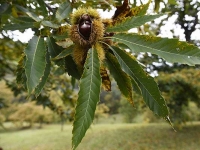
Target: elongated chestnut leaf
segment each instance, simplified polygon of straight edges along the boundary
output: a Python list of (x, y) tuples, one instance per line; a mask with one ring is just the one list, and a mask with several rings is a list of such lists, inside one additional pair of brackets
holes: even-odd
[(73, 44), (73, 40), (72, 42), (68, 37), (67, 39), (60, 41), (56, 42), (56, 44), (64, 48), (67, 48)]
[(8, 24), (3, 27), (3, 30), (13, 30), (11, 31), (16, 30), (22, 30), (30, 28), (34, 28), (36, 25), (36, 23), (32, 22), (26, 22), (26, 23), (12, 24)]
[(37, 16), (36, 14), (21, 6), (17, 5), (16, 4), (16, 8), (17, 8), (28, 15), (30, 17), (36, 21), (37, 22), (41, 21), (42, 19)]
[(54, 23), (50, 21), (45, 21), (45, 20), (41, 22), (42, 25), (53, 28), (59, 28), (59, 25)]
[[(157, 85), (153, 78), (146, 73), (136, 60), (130, 55), (124, 51), (116, 47), (111, 47), (112, 52), (113, 51), (121, 66), (127, 74), (137, 82), (139, 87), (140, 87), (143, 98), (148, 107), (156, 114), (166, 119), (168, 119), (168, 117), (169, 113), (164, 99), (161, 95)], [(168, 122), (170, 122), (169, 119)]]
[(99, 101), (99, 97), (101, 84), (100, 67), (100, 63), (96, 49), (92, 48), (88, 51), (88, 55), (84, 66), (84, 71), (80, 81), (80, 90), (78, 94), (77, 106), (76, 107), (75, 119), (73, 125), (73, 129), (72, 146), (74, 150), (77, 146), (78, 146), (82, 139), (84, 137), (87, 130), (91, 124), (93, 120), (95, 111), (96, 110), (96, 106)]
[(60, 4), (60, 7), (59, 5), (58, 9), (56, 13), (56, 17), (58, 21), (60, 21), (68, 17), (69, 17), (69, 16), (72, 11), (72, 7), (70, 2), (68, 1), (70, 0), (66, 0), (64, 3)]
[(131, 77), (131, 81), (133, 89), (138, 95), (141, 95), (141, 91), (140, 87), (139, 87), (137, 82), (132, 78)]
[(48, 14), (48, 13), (45, 2), (44, 0), (37, 0), (38, 4), (39, 2), (41, 13), (42, 11), (43, 16), (47, 16)]
[(68, 74), (69, 75), (79, 80), (81, 77), (81, 75), (77, 68), (77, 66), (75, 62), (74, 61), (73, 57), (70, 55), (66, 56), (64, 59), (65, 63), (65, 67), (66, 71)]
[(7, 11), (10, 5), (9, 3), (2, 3), (0, 7), (0, 14), (2, 14), (6, 12), (6, 9)]
[(63, 58), (71, 54), (72, 54), (74, 46), (75, 45), (72, 45), (62, 51), (61, 53), (54, 58), (52, 59), (54, 60)]
[(64, 40), (69, 38), (68, 32), (70, 27), (69, 25), (63, 25), (65, 26), (61, 26), (54, 32), (53, 37), (55, 39), (58, 41)]
[(50, 73), (51, 65), (49, 52), (46, 50), (46, 63), (45, 70), (40, 82), (36, 88), (35, 91), (35, 93), (34, 93), (36, 97), (38, 97), (42, 90), (47, 80)]
[(146, 23), (147, 22), (151, 21), (163, 15), (164, 14), (160, 14), (158, 15), (151, 15), (139, 16), (135, 16), (126, 18), (123, 22), (120, 22), (120, 23), (113, 26), (107, 28), (106, 31), (109, 32), (122, 32), (127, 31), (133, 28), (138, 27)]
[(133, 92), (132, 94), (133, 90), (131, 80), (129, 76), (124, 72), (122, 71), (121, 67), (116, 58), (112, 54), (108, 53), (106, 55), (107, 61), (106, 61), (111, 74), (117, 83), (118, 86), (121, 92), (127, 99), (132, 105), (133, 103), (133, 96), (132, 98)]
[(60, 54), (62, 50), (63, 52), (64, 49), (62, 47), (57, 45), (55, 39), (51, 37), (47, 37), (47, 41), (48, 49), (49, 52), (51, 57), (53, 58)]
[(196, 64), (200, 64), (200, 49), (197, 47), (193, 45), (186, 42), (182, 42), (177, 39), (169, 39), (165, 38), (155, 37), (144, 35), (131, 34), (119, 33), (121, 34), (117, 34), (112, 37), (116, 42), (122, 43), (128, 46), (132, 52), (149, 52), (153, 54), (155, 54), (163, 58), (167, 61), (173, 63), (177, 62), (178, 63), (187, 64), (192, 66)]
[(46, 64), (46, 48), (44, 43), (44, 39), (40, 37), (36, 36), (34, 36), (29, 42), (27, 47), (25, 49), (26, 60), (25, 67), (25, 72), (27, 79), (27, 86), (28, 94), (30, 95), (36, 87), (39, 84), (42, 77), (44, 73)]

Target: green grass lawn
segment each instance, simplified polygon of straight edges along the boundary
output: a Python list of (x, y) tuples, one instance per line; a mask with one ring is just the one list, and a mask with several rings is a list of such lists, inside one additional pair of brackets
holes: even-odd
[[(88, 131), (85, 137), (82, 142), (76, 150), (200, 150), (200, 123), (189, 124), (180, 131), (174, 132), (168, 124), (161, 123), (159, 124), (101, 124), (93, 125)], [(59, 125), (47, 125), (40, 129), (32, 129), (13, 131), (8, 131), (6, 132), (0, 129), (0, 146), (5, 150), (71, 150), (71, 136), (72, 125), (65, 125), (64, 129), (65, 130), (61, 132)]]

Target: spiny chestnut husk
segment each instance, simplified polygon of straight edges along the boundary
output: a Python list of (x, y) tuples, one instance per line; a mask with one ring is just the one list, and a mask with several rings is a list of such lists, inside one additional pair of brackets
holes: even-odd
[(99, 14), (95, 9), (89, 8), (88, 9), (84, 8), (81, 8), (74, 12), (71, 17), (71, 21), (72, 25), (69, 32), (71, 40), (76, 44), (83, 46), (89, 46), (91, 47), (93, 45), (104, 36), (104, 24), (103, 24)]

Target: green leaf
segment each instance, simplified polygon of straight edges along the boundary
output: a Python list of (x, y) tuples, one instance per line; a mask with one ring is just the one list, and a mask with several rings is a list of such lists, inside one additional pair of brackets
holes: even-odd
[(40, 9), (42, 12), (43, 16), (47, 16), (48, 14), (48, 13), (45, 2), (43, 1), (45, 0), (37, 0), (38, 4), (40, 5)]
[(99, 100), (100, 89), (101, 85), (100, 66), (100, 64), (98, 56), (96, 49), (91, 48), (88, 53), (88, 55), (84, 66), (84, 70), (80, 83), (80, 90), (78, 94), (77, 106), (76, 107), (75, 119), (73, 125), (73, 131), (72, 144), (74, 150), (77, 146), (78, 146), (82, 139), (84, 137), (87, 130), (91, 124), (93, 120), (96, 107), (97, 104)]
[(59, 40), (63, 40), (69, 37), (68, 33), (67, 32), (61, 35), (58, 34), (53, 36), (54, 39)]
[(73, 44), (73, 43), (74, 42), (69, 39), (64, 39), (66, 40), (56, 42), (56, 44), (63, 47), (63, 48), (67, 48)]
[(69, 0), (65, 0), (67, 1), (61, 4), (60, 5), (58, 8), (57, 12), (56, 13), (56, 17), (59, 22), (64, 19), (68, 17), (69, 17), (69, 16), (72, 11), (71, 2), (70, 4)]
[(4, 4), (1, 4), (0, 9), (0, 14), (3, 14), (5, 12), (7, 12), (5, 11), (9, 8), (10, 4), (6, 3), (2, 3)]
[(53, 35), (54, 38), (58, 41), (65, 40), (65, 39), (69, 38), (68, 32), (70, 27), (70, 25), (68, 24), (66, 25), (60, 26), (58, 29), (54, 30)]
[(26, 60), (25, 67), (25, 72), (27, 79), (27, 84), (28, 94), (30, 95), (33, 91), (38, 85), (39, 84), (41, 79), (44, 74), (46, 63), (46, 49), (44, 41), (44, 39), (40, 37), (35, 36), (29, 41), (28, 45), (25, 49)]
[(117, 34), (112, 37), (116, 42), (122, 43), (128, 46), (132, 52), (149, 52), (153, 54), (155, 54), (163, 58), (167, 61), (172, 63), (179, 62), (177, 63), (187, 64), (192, 66), (196, 64), (200, 64), (200, 49), (197, 47), (193, 45), (186, 42), (181, 42), (177, 40), (179, 39), (171, 39), (156, 37), (149, 36), (145, 35), (141, 35), (131, 34), (119, 33), (121, 34)]
[[(30, 17), (26, 16), (20, 16), (16, 18), (12, 18), (18, 22), (23, 23), (28, 23), (26, 22), (33, 23), (36, 21), (34, 20)], [(37, 23), (38, 25), (40, 24), (38, 23)]]
[(69, 75), (79, 80), (81, 78), (81, 74), (79, 72), (77, 68), (77, 66), (73, 59), (71, 55), (67, 55), (69, 56), (66, 56), (64, 60), (65, 60), (65, 68), (67, 73), (68, 71), (68, 75)]
[(51, 57), (53, 58), (60, 54), (60, 52), (64, 50), (63, 48), (57, 45), (55, 39), (51, 37), (47, 37), (47, 41), (48, 49), (49, 52)]
[(71, 78), (72, 91), (75, 87), (76, 81), (76, 78), (72, 77)]
[(106, 55), (107, 64), (111, 74), (114, 78), (117, 83), (118, 86), (121, 92), (127, 99), (132, 105), (133, 103), (133, 99), (132, 95), (133, 93), (132, 94), (133, 91), (130, 77), (124, 72), (122, 70), (120, 66), (120, 65), (117, 60), (112, 54), (108, 53)]
[(3, 27), (3, 30), (22, 30), (30, 28), (34, 28), (36, 24), (32, 22), (28, 22), (28, 23), (12, 24), (8, 24)]
[(46, 52), (46, 64), (44, 73), (41, 80), (39, 84), (35, 89), (35, 93), (36, 99), (38, 97), (46, 82), (50, 73), (51, 65), (49, 52), (47, 50)]
[(152, 15), (138, 16), (128, 17), (128, 18), (123, 21), (125, 22), (119, 22), (121, 23), (114, 25), (116, 26), (109, 27), (105, 30), (108, 32), (119, 32), (128, 31), (128, 30), (133, 28), (138, 27), (146, 23), (147, 22), (151, 21), (163, 15), (164, 14), (161, 14), (157, 15)]
[(54, 60), (63, 58), (71, 54), (72, 54), (74, 46), (75, 45), (72, 45), (70, 46), (62, 51), (62, 52), (53, 59)]
[(137, 94), (141, 95), (141, 91), (140, 87), (139, 87), (137, 82), (132, 78), (131, 77), (131, 81), (133, 89)]
[(157, 85), (153, 78), (146, 73), (135, 59), (130, 55), (129, 55), (124, 51), (116, 47), (112, 47), (111, 50), (113, 51), (121, 66), (127, 74), (137, 82), (139, 87), (140, 87), (141, 91), (143, 97), (145, 102), (150, 109), (156, 114), (167, 119), (168, 119), (168, 110), (164, 99), (161, 95)]
[(50, 21), (42, 21), (41, 24), (48, 27), (55, 28), (59, 28), (59, 25), (55, 24)]
[(37, 16), (37, 15), (25, 8), (21, 6), (17, 5), (16, 6), (17, 8), (28, 15), (30, 17), (36, 21), (37, 22), (41, 21), (42, 19)]

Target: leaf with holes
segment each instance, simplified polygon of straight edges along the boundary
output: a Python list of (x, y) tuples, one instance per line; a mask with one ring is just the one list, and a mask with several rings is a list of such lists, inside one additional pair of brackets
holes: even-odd
[(96, 106), (99, 101), (99, 97), (101, 84), (100, 67), (100, 64), (97, 52), (95, 49), (91, 48), (88, 53), (88, 54), (84, 67), (84, 71), (80, 81), (80, 90), (78, 94), (77, 106), (76, 107), (75, 119), (73, 125), (73, 132), (72, 143), (73, 149), (75, 149), (81, 141), (83, 137), (84, 137), (87, 130), (91, 124), (93, 120), (95, 111), (96, 110)]

